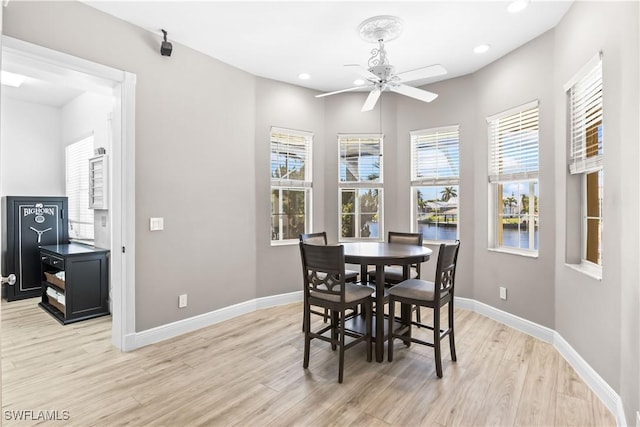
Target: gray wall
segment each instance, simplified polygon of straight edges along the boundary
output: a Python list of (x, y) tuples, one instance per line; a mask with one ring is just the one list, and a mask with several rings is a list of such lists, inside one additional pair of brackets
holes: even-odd
[[(555, 144), (553, 123), (555, 110), (550, 82), (553, 76), (553, 63), (551, 59), (554, 47), (553, 31), (550, 31), (474, 74), (473, 81), (476, 93), (475, 106), (474, 165), (474, 210), (474, 295), (475, 299), (553, 329), (554, 321), (554, 267), (555, 251), (554, 148)], [(489, 220), (487, 216), (489, 199), (487, 179), (488, 173), (488, 144), (487, 117), (534, 100), (539, 100), (540, 129), (539, 134), (539, 207), (540, 211), (539, 248), (539, 258), (532, 258), (487, 250)], [(499, 299), (499, 286), (506, 286), (508, 298), (505, 302)]]
[(622, 397), (629, 425), (635, 424), (635, 411), (640, 407), (639, 374), (639, 336), (640, 314), (638, 282), (639, 237), (639, 142), (638, 33), (638, 2), (610, 3), (576, 2), (555, 30), (553, 97), (556, 107), (555, 137), (557, 141), (564, 141), (566, 136), (565, 97), (562, 87), (575, 73), (599, 51), (603, 52), (604, 201), (603, 272), (602, 282), (595, 280), (566, 266), (565, 255), (575, 236), (566, 230), (566, 223), (572, 220), (575, 209), (564, 203), (565, 197), (570, 198), (572, 188), (567, 186), (565, 146), (559, 143), (556, 147), (556, 262), (555, 284), (556, 316), (555, 328), (580, 354)]
[(323, 208), (325, 197), (323, 176), (325, 148), (324, 117), (324, 101), (313, 96), (317, 93), (307, 89), (262, 78), (257, 78), (255, 95), (256, 99), (255, 142), (255, 208), (257, 261), (256, 296), (261, 297), (286, 293), (300, 290), (301, 270), (299, 246), (295, 244), (271, 246), (271, 231), (270, 214), (271, 210), (270, 171), (270, 131), (272, 126), (309, 132), (313, 133), (313, 170), (314, 175), (313, 190), (313, 214), (312, 223), (315, 230), (325, 230), (325, 221)]
[[(271, 125), (314, 132), (314, 229), (328, 231), (330, 241), (337, 242), (338, 208), (337, 175), (337, 133), (384, 133), (384, 231), (410, 228), (408, 131), (459, 123), (461, 135), (460, 234), (462, 246), (458, 293), (557, 330), (623, 398), (629, 421), (638, 406), (639, 314), (638, 292), (639, 218), (638, 133), (638, 3), (576, 2), (558, 27), (472, 75), (428, 86), (441, 96), (430, 106), (385, 92), (381, 110), (359, 113), (366, 94), (351, 93), (315, 100), (311, 91), (258, 78), (175, 44), (171, 59), (157, 53), (159, 37), (77, 3), (11, 2), (4, 12), (4, 34), (138, 74), (136, 113), (136, 206), (137, 214), (136, 329), (140, 331), (258, 297), (299, 290), (299, 257), (296, 246), (271, 247), (269, 240), (268, 130)], [(562, 85), (600, 48), (605, 53), (605, 195), (604, 278), (600, 283), (565, 266), (567, 223), (565, 100)], [(540, 102), (540, 254), (538, 259), (488, 251), (487, 116), (538, 98)], [(152, 233), (147, 230), (149, 216), (164, 216), (166, 231)], [(177, 294), (189, 293), (189, 308), (177, 310)], [(498, 285), (508, 286), (509, 300), (498, 299)]]

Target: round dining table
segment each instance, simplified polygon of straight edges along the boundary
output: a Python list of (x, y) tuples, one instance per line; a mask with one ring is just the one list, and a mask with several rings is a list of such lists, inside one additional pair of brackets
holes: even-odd
[[(423, 246), (378, 242), (343, 242), (345, 262), (351, 264), (359, 264), (361, 268), (361, 282), (366, 285), (369, 266), (375, 266), (376, 270), (375, 281), (375, 301), (377, 315), (374, 316), (374, 325), (373, 338), (375, 342), (375, 353), (377, 362), (383, 362), (385, 335), (385, 320), (384, 316), (385, 294), (385, 289), (384, 265), (391, 265), (402, 266), (405, 280), (409, 278), (410, 265), (424, 262), (429, 260), (433, 250)], [(403, 321), (407, 321), (411, 314), (411, 307), (403, 307), (402, 312)], [(354, 319), (354, 324), (358, 323), (358, 319)]]

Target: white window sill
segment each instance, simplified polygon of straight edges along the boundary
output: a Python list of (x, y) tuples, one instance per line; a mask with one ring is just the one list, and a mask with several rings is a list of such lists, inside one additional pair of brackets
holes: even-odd
[(272, 247), (281, 246), (288, 246), (300, 244), (298, 239), (289, 239), (287, 240), (279, 240), (275, 241), (273, 240), (271, 241), (271, 245)]
[(440, 240), (436, 241), (432, 240), (423, 240), (423, 246), (429, 245), (432, 246), (438, 246), (442, 244), (451, 244), (455, 243), (457, 239), (453, 240)]
[(565, 263), (565, 266), (588, 276), (598, 281), (602, 281), (602, 267), (596, 264), (588, 263), (584, 262), (580, 264), (573, 264)]
[(488, 251), (507, 254), (520, 256), (524, 257), (537, 259), (539, 256), (537, 251), (533, 251), (521, 250), (509, 248), (488, 248)]

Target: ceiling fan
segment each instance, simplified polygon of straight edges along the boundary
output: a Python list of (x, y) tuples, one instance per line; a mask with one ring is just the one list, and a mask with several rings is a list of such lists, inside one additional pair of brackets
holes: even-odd
[(317, 98), (360, 89), (364, 87), (371, 90), (361, 110), (363, 112), (372, 110), (384, 90), (388, 90), (426, 102), (432, 102), (438, 95), (434, 93), (406, 85), (409, 82), (443, 75), (447, 73), (446, 69), (438, 64), (395, 74), (395, 67), (388, 63), (384, 42), (393, 40), (399, 36), (402, 30), (402, 22), (399, 18), (385, 15), (370, 18), (361, 23), (359, 27), (360, 36), (366, 41), (377, 43), (379, 47), (372, 49), (367, 68), (356, 64), (344, 65), (362, 77), (369, 83), (365, 86), (362, 85), (336, 91), (316, 95)]

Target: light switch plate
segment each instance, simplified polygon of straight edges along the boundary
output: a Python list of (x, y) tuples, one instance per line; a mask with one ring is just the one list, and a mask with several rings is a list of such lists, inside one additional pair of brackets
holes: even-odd
[(150, 217), (150, 231), (159, 231), (164, 229), (164, 220), (162, 217), (156, 218), (152, 217), (151, 219)]
[(507, 298), (507, 291), (506, 287), (500, 287), (499, 289), (499, 293), (500, 297), (502, 300), (506, 300)]

